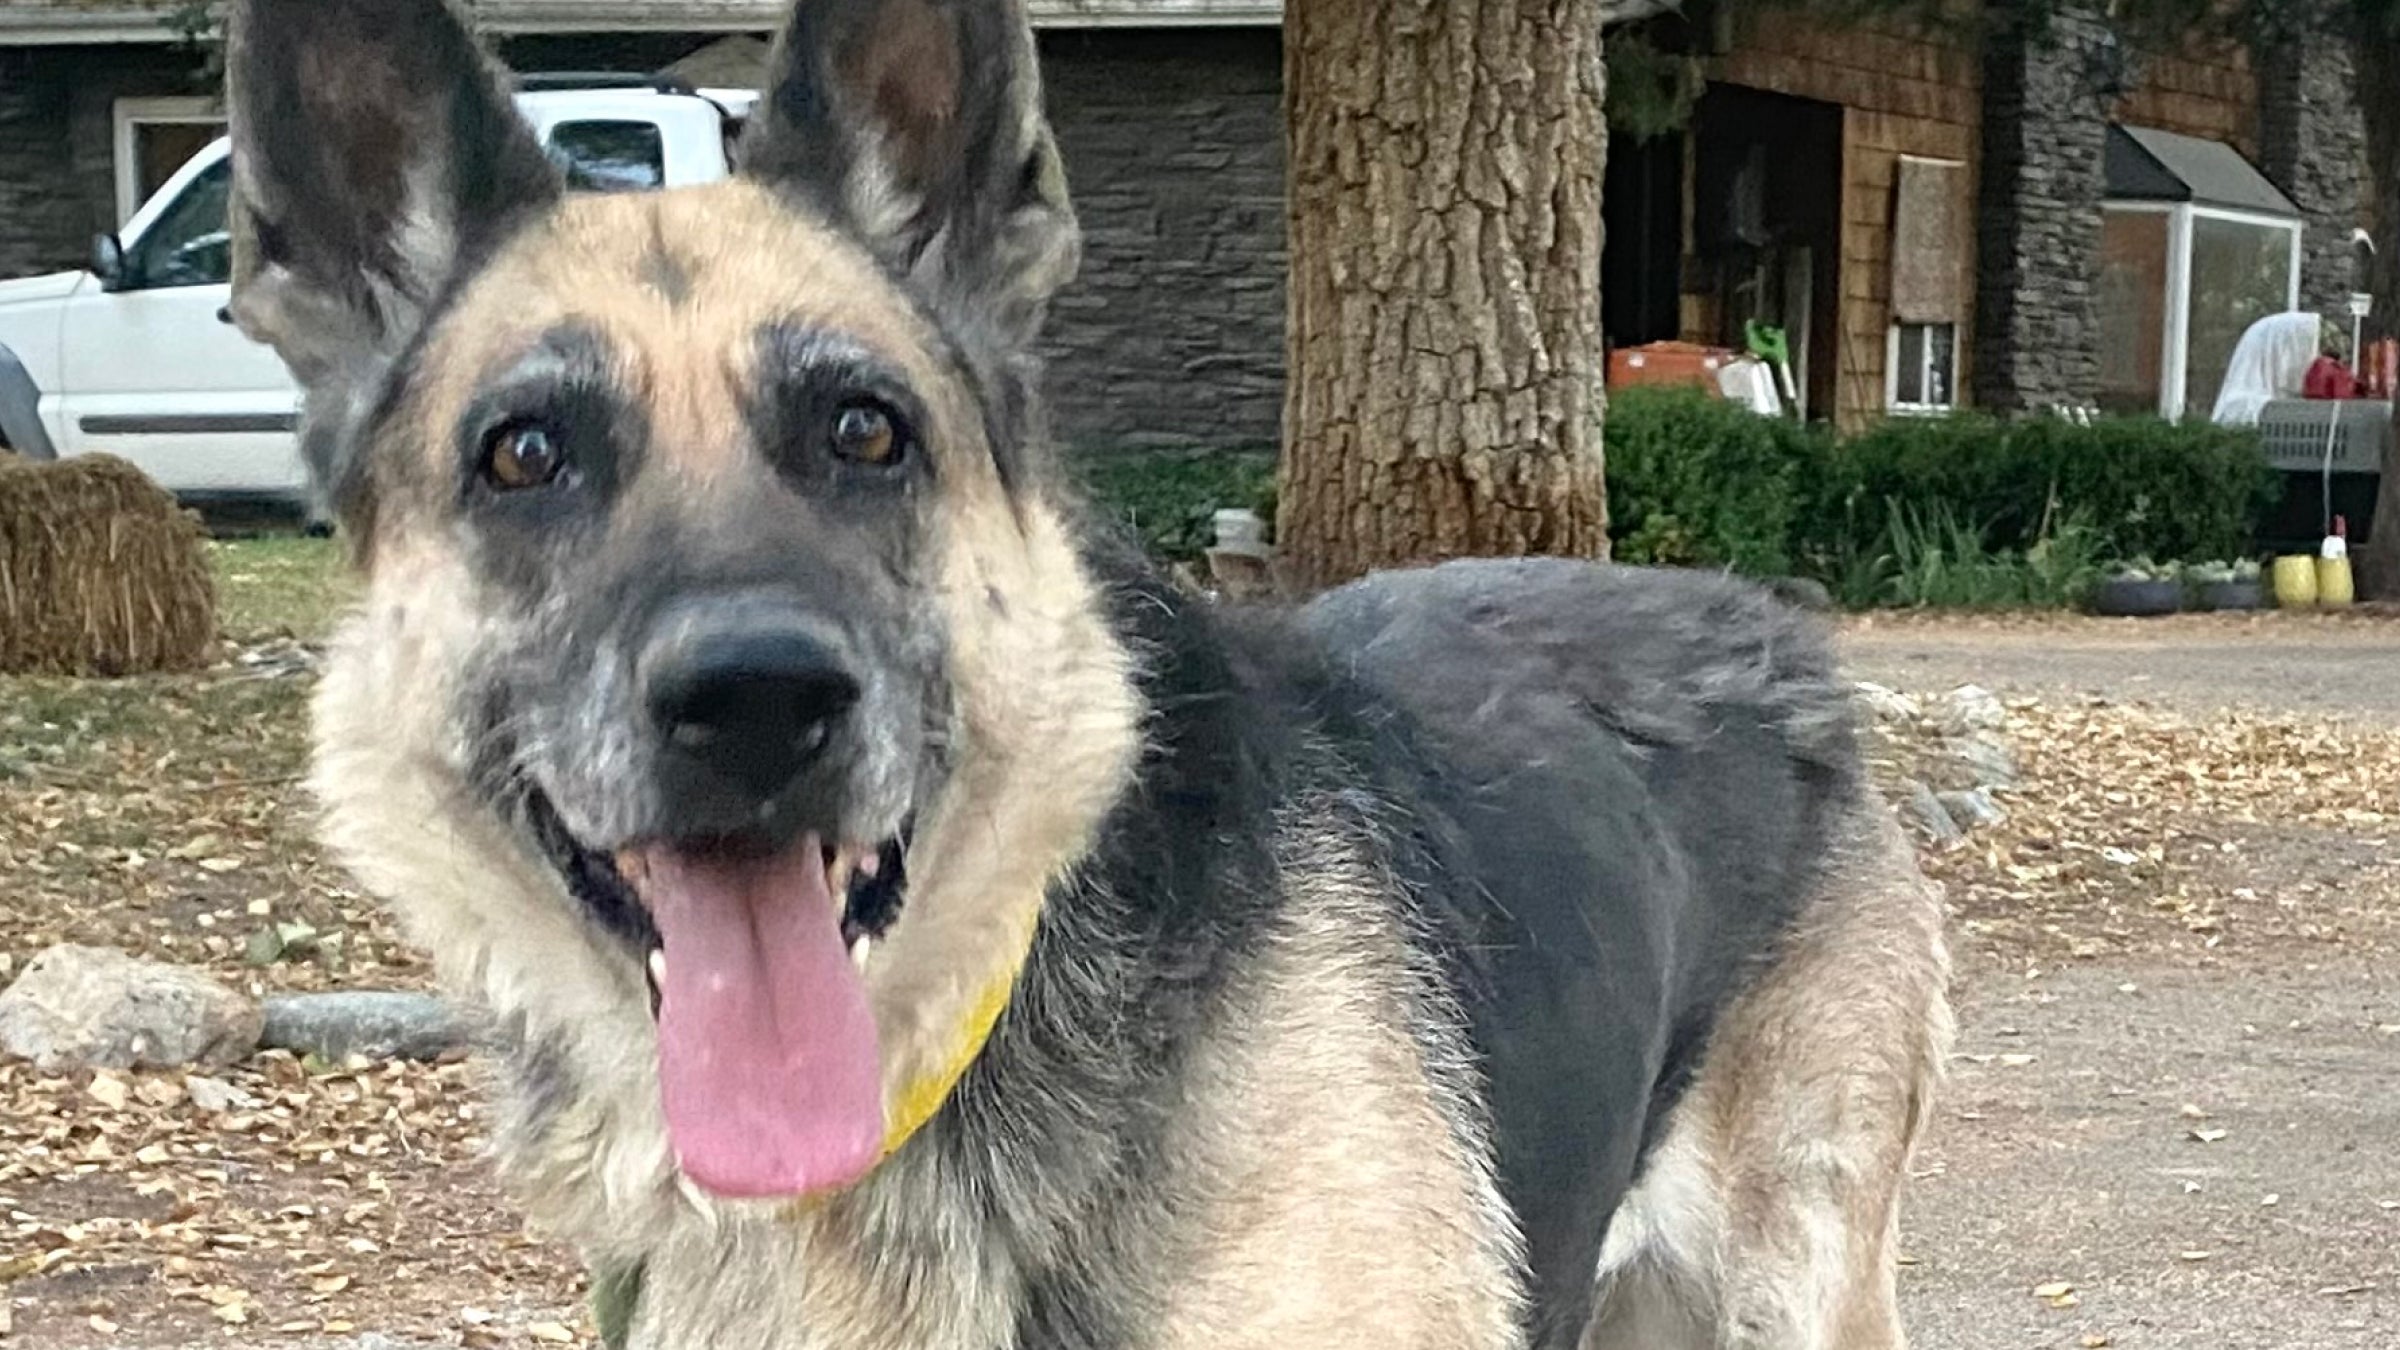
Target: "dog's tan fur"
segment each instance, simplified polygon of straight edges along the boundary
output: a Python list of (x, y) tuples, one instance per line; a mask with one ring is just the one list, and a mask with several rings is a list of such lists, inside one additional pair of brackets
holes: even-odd
[(1844, 855), (1785, 950), (1754, 987), (1730, 1009), (1668, 1134), (1612, 1226), (1602, 1259), (1603, 1305), (1586, 1346), (1591, 1350), (1895, 1350), (1903, 1344), (1896, 1297), (1899, 1194), (1951, 1041), (1940, 893), (1918, 873), (1908, 842), (1878, 803), (1853, 821)]

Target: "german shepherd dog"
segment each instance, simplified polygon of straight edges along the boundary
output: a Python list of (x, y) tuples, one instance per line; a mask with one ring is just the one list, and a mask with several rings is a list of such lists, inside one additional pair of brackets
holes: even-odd
[(304, 448), (354, 544), (366, 595), (334, 644), (315, 716), (329, 846), (404, 918), (456, 989), (491, 1009), (508, 1091), (503, 1169), (536, 1220), (576, 1243), (609, 1293), (611, 1339), (678, 1350), (1105, 1348), (1895, 1347), (1896, 1200), (1948, 1033), (1940, 903), (1866, 782), (1826, 638), (1744, 584), (1563, 562), (1469, 562), (1376, 577), (1291, 611), (1226, 607), (1180, 590), (1075, 508), (1043, 446), (1031, 355), (1049, 298), (1076, 270), (1078, 238), (1019, 0), (800, 0), (732, 182), (656, 194), (570, 194), (446, 0), (239, 0), (230, 16), (239, 324), (279, 350), (306, 390)]

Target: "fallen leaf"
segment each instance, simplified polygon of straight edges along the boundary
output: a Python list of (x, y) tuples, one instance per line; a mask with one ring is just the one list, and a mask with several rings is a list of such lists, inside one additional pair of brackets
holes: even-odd
[(87, 1091), (92, 1098), (111, 1111), (122, 1111), (128, 1103), (129, 1085), (124, 1079), (106, 1070), (97, 1072)]
[(570, 1344), (575, 1340), (574, 1333), (558, 1322), (543, 1321), (529, 1324), (526, 1328), (527, 1335), (535, 1339), (551, 1343)]
[(2218, 1128), (2201, 1128), (2188, 1131), (2188, 1138), (2203, 1143), (2213, 1143), (2228, 1137), (2228, 1131)]
[(2035, 1286), (2031, 1292), (2036, 1298), (2053, 1299), (2065, 1296), (2073, 1291), (2071, 1283), (2059, 1282)]

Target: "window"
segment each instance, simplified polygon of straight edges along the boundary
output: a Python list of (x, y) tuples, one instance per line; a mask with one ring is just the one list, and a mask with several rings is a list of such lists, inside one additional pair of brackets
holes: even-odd
[(2191, 222), (2186, 407), (2203, 414), (2214, 408), (2238, 340), (2257, 320), (2296, 308), (2299, 231), (2292, 226), (2195, 211)]
[(1957, 403), (1957, 326), (1952, 323), (1901, 323), (1892, 325), (1887, 364), (1887, 402), (1894, 412), (1930, 412), (1951, 410)]
[(121, 224), (195, 154), (225, 132), (223, 112), (213, 101), (203, 98), (130, 98), (117, 100), (114, 106), (116, 193), (117, 218)]
[(2103, 408), (2119, 412), (2153, 412), (2173, 420), (2212, 409), (2239, 339), (2258, 319), (2297, 309), (2303, 224), (2297, 206), (2234, 149), (2225, 144), (2143, 127), (2111, 126), (2107, 134), (2099, 295)]
[(132, 288), (164, 288), (226, 283), (231, 279), (231, 241), (227, 224), (231, 159), (221, 159), (186, 186), (136, 243), (126, 261), (128, 285)]
[(2152, 414), (2158, 412), (2165, 365), (2166, 307), (2169, 287), (2171, 212), (2123, 208), (2104, 212), (2099, 286), (2100, 366), (2099, 407), (2114, 414)]
[(591, 121), (563, 122), (551, 130), (550, 154), (565, 172), (570, 188), (604, 192), (637, 191), (663, 187), (665, 179), (663, 137), (659, 126), (645, 121)]

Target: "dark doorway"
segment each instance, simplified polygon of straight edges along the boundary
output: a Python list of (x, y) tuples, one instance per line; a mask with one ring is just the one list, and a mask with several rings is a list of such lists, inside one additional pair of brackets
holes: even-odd
[(1602, 287), (1604, 335), (1611, 348), (1678, 339), (1683, 328), (1681, 311), (1686, 140), (1681, 133), (1645, 138), (1617, 132), (1610, 137), (1603, 193), (1605, 235)]
[(1731, 85), (1712, 85), (1700, 101), (1693, 124), (1695, 288), (1708, 294), (1718, 343), (1740, 348), (1750, 319), (1783, 328), (1788, 336), (1797, 384), (1810, 418), (1833, 417), (1839, 385), (1843, 115), (1840, 106)]

